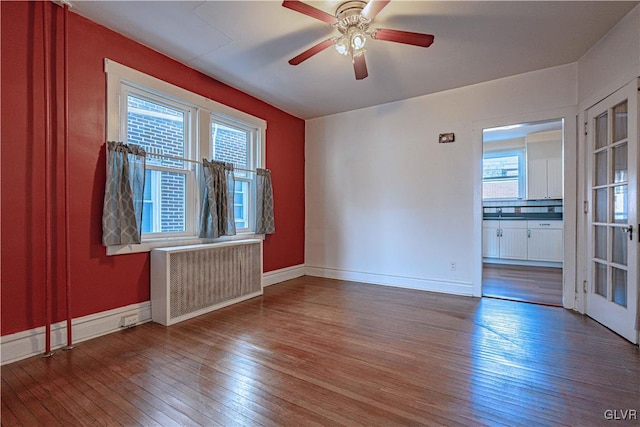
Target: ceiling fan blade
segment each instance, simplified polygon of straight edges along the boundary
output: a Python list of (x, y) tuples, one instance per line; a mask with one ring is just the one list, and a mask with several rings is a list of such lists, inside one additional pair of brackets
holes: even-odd
[(368, 19), (373, 20), (377, 15), (391, 0), (370, 0), (368, 4), (364, 7), (361, 13), (362, 16)]
[(317, 44), (310, 48), (288, 61), (292, 65), (297, 65), (306, 60), (325, 49), (331, 46), (335, 43), (333, 39), (328, 39), (324, 41)]
[(286, 0), (282, 2), (282, 6), (311, 17), (325, 22), (331, 24), (336, 24), (339, 20), (334, 16), (316, 8), (300, 1), (296, 0)]
[(423, 47), (428, 47), (434, 42), (434, 36), (429, 34), (411, 32), (387, 29), (376, 29), (371, 33), (372, 38), (378, 40), (383, 40), (412, 45)]
[(364, 53), (359, 54), (353, 57), (353, 63), (355, 72), (356, 80), (361, 80), (367, 77), (368, 73)]

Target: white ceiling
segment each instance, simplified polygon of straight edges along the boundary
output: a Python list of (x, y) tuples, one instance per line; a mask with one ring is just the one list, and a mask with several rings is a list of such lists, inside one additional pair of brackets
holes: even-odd
[[(356, 82), (350, 59), (329, 48), (297, 66), (288, 65), (288, 60), (317, 43), (338, 34), (330, 25), (282, 7), (280, 1), (72, 1), (73, 11), (140, 42), (212, 77), (250, 94), (301, 118), (307, 119), (413, 97), (576, 61), (639, 2), (615, 1), (444, 1), (411, 1), (393, 0), (376, 18), (370, 28), (388, 28), (433, 34), (436, 42), (428, 49), (384, 41), (368, 40), (366, 57), (370, 77)], [(341, 1), (309, 1), (315, 7), (332, 14)]]

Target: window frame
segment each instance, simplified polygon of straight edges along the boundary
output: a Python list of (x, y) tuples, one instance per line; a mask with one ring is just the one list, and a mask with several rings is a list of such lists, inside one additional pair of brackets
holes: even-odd
[[(255, 202), (250, 203), (250, 223), (248, 228), (237, 230), (236, 236), (225, 236), (215, 239), (202, 239), (197, 237), (201, 202), (199, 188), (202, 178), (195, 162), (211, 156), (209, 147), (212, 147), (211, 125), (213, 117), (230, 126), (248, 131), (251, 139), (248, 143), (248, 154), (252, 160), (248, 169), (265, 168), (266, 121), (207, 98), (113, 61), (105, 57), (104, 64), (107, 81), (106, 134), (107, 141), (123, 141), (126, 134), (126, 102), (128, 93), (141, 94), (143, 99), (150, 95), (151, 101), (156, 97), (169, 105), (176, 104), (182, 109), (186, 107), (192, 111), (191, 123), (189, 130), (191, 141), (189, 153), (185, 153), (185, 158), (195, 161), (183, 169), (187, 175), (193, 175), (192, 184), (187, 186), (187, 192), (185, 204), (191, 203), (187, 209), (186, 227), (189, 232), (181, 233), (145, 233), (140, 244), (124, 245), (107, 247), (107, 255), (114, 255), (149, 251), (157, 247), (179, 246), (251, 238), (265, 238), (255, 232)], [(250, 172), (245, 179), (236, 174), (236, 180), (251, 179), (249, 201), (255, 200), (255, 174)], [(160, 168), (166, 168), (154, 165), (145, 170)], [(193, 224), (192, 229), (187, 228), (189, 223)]]
[[(488, 201), (503, 201), (524, 200), (526, 191), (526, 155), (524, 147), (517, 149), (513, 149), (494, 151), (483, 154), (482, 161), (482, 182), (483, 188), (482, 192), (483, 200)], [(485, 159), (491, 159), (508, 157), (512, 157), (517, 155), (518, 159), (518, 174), (517, 178), (518, 182), (518, 197), (488, 198), (484, 198), (484, 183), (487, 181), (500, 181), (502, 178), (492, 178), (486, 179), (484, 176), (484, 163)]]

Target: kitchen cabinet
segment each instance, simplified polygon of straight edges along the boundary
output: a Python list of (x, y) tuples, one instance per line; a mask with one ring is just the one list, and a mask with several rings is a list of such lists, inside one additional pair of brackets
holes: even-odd
[(527, 161), (527, 181), (526, 185), (527, 189), (527, 199), (531, 200), (548, 199), (563, 199), (562, 149), (562, 135), (561, 131), (549, 131), (529, 134), (525, 137)]
[(501, 231), (500, 236), (500, 254), (499, 258), (506, 259), (527, 259), (527, 221), (513, 220), (508, 220), (506, 221), (500, 221), (500, 227)]
[(527, 161), (527, 199), (533, 200), (546, 199), (559, 199), (563, 198), (562, 173), (562, 164), (560, 158), (552, 158), (550, 159), (532, 159)]
[(538, 261), (563, 262), (563, 221), (555, 221), (528, 221), (528, 260)]
[(483, 242), (482, 251), (483, 257), (498, 258), (500, 254), (499, 251), (500, 235), (500, 221), (494, 220), (483, 220), (483, 231), (482, 238)]
[(485, 220), (483, 223), (483, 257), (507, 259), (527, 259), (527, 221), (509, 220)]
[(556, 262), (563, 262), (563, 220), (483, 220), (483, 230), (482, 253), (484, 258), (492, 258), (510, 260)]

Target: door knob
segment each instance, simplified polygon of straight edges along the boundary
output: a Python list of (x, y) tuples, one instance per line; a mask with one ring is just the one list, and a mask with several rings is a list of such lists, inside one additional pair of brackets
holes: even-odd
[(629, 234), (629, 239), (632, 240), (633, 240), (633, 225), (628, 225), (630, 226), (624, 227), (623, 226), (622, 231)]

